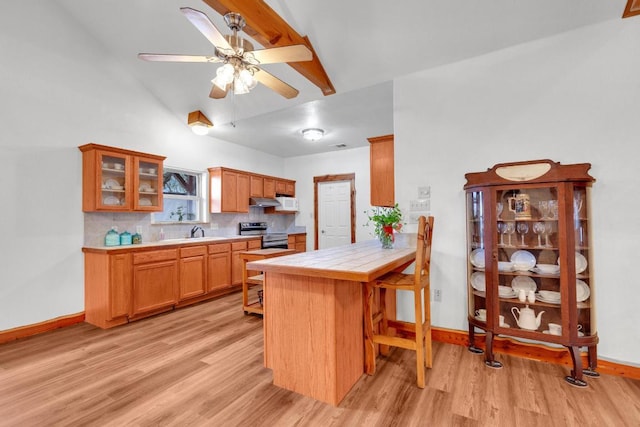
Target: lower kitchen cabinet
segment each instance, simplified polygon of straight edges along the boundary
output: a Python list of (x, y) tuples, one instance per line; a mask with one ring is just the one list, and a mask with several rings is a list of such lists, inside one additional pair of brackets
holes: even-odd
[(85, 322), (106, 329), (177, 307), (194, 303), (227, 293), (239, 288), (242, 282), (242, 263), (239, 257), (241, 251), (261, 249), (261, 238), (237, 240), (232, 238), (225, 242), (206, 244), (176, 244), (162, 249), (142, 248), (138, 246), (107, 248), (83, 248), (85, 260)]
[(290, 234), (288, 237), (288, 249), (295, 249), (296, 253), (302, 252), (306, 252), (306, 234)]
[(177, 249), (163, 250), (135, 253), (133, 257), (133, 272), (132, 305), (131, 313), (132, 317), (149, 312), (171, 307), (177, 303), (178, 297), (178, 274), (179, 270)]
[(207, 246), (191, 246), (180, 249), (180, 275), (179, 298), (180, 301), (205, 294), (207, 291)]
[(102, 328), (106, 328), (126, 323), (130, 308), (132, 275), (132, 254), (124, 253), (109, 255), (85, 253), (85, 321)]
[(212, 291), (231, 287), (231, 243), (221, 243), (208, 246), (208, 285), (207, 290)]

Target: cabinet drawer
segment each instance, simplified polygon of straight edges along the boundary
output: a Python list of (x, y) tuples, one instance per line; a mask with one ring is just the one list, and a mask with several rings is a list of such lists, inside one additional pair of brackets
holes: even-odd
[(208, 251), (210, 253), (208, 254), (229, 252), (231, 249), (231, 244), (227, 243), (222, 243), (220, 244), (209, 245), (208, 247)]
[(162, 250), (145, 252), (135, 253), (133, 256), (133, 264), (135, 265), (144, 263), (160, 261), (177, 259), (177, 249), (168, 249), (166, 250)]
[(296, 235), (295, 238), (296, 243), (306, 243), (306, 235)]
[(289, 245), (294, 245), (296, 242), (296, 236), (292, 235), (289, 235), (287, 240)]
[(256, 249), (261, 249), (261, 240), (252, 240), (246, 243), (248, 243), (248, 248), (249, 250)]
[(231, 247), (232, 251), (242, 251), (247, 250), (247, 242), (245, 241), (243, 242), (235, 242), (231, 244)]
[(192, 247), (188, 247), (180, 248), (180, 256), (181, 258), (190, 257), (201, 255), (206, 255), (207, 251), (207, 250), (206, 246), (194, 246)]

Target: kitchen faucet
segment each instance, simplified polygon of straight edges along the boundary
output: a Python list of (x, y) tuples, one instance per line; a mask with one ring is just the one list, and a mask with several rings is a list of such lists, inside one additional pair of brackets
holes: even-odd
[(193, 238), (196, 237), (196, 234), (199, 230), (201, 233), (201, 237), (205, 237), (205, 233), (203, 228), (199, 226), (194, 226), (191, 230), (190, 234), (192, 239)]

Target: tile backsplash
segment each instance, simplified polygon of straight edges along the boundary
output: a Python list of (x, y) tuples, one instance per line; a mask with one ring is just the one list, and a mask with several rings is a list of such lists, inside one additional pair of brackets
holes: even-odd
[[(104, 246), (104, 239), (107, 232), (115, 225), (119, 233), (127, 231), (134, 235), (137, 226), (142, 230), (142, 242), (148, 243), (159, 240), (161, 228), (163, 230), (165, 239), (181, 238), (188, 237), (193, 226), (197, 225), (203, 228), (206, 236), (233, 236), (238, 235), (238, 223), (248, 221), (267, 222), (269, 232), (304, 232), (304, 227), (295, 227), (295, 214), (264, 214), (262, 209), (250, 209), (249, 214), (210, 214), (210, 222), (204, 223), (191, 223), (151, 224), (151, 213), (112, 213), (90, 212), (84, 213), (84, 246)], [(218, 229), (212, 229), (210, 224), (216, 224)]]

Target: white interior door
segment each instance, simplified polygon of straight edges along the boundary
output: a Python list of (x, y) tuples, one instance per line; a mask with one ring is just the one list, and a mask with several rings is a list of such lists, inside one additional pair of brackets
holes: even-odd
[(331, 181), (318, 183), (318, 243), (319, 249), (328, 248), (343, 245), (351, 244), (351, 185), (350, 181)]

